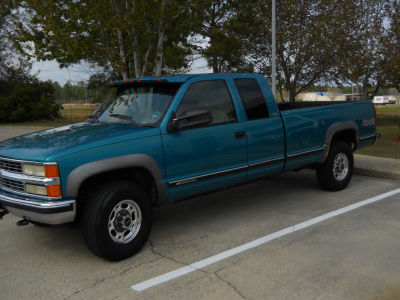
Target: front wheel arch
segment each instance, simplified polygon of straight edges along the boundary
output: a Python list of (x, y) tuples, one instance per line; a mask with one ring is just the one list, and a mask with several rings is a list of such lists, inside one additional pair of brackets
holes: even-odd
[(166, 199), (166, 187), (163, 180), (162, 172), (155, 159), (148, 155), (144, 154), (130, 154), (128, 155), (120, 156), (89, 162), (81, 165), (72, 170), (68, 175), (66, 179), (65, 189), (63, 192), (64, 197), (69, 198), (74, 198), (78, 197), (83, 184), (92, 178), (106, 174), (110, 174), (114, 172), (119, 173), (123, 172), (125, 170), (140, 169), (146, 171), (146, 173), (150, 174), (155, 186), (157, 199), (157, 204), (164, 203)]

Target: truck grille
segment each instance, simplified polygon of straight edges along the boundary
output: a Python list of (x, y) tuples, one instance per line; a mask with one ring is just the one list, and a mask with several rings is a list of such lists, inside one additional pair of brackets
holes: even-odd
[(25, 191), (24, 186), (25, 185), (21, 182), (9, 179), (2, 177), (0, 177), (0, 187), (21, 192), (23, 192)]
[(9, 161), (10, 160), (0, 159), (0, 169), (10, 172), (22, 174), (22, 166), (21, 162)]

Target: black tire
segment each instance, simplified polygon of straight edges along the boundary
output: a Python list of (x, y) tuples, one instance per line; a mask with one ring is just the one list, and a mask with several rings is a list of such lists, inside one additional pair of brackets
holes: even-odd
[[(85, 241), (89, 249), (97, 256), (114, 261), (118, 261), (129, 257), (137, 253), (147, 241), (152, 225), (152, 205), (148, 195), (143, 190), (140, 186), (135, 183), (128, 181), (114, 181), (103, 186), (88, 199), (83, 212), (81, 222), (81, 226)], [(132, 224), (141, 224), (131, 230), (126, 230), (121, 226), (137, 226)], [(140, 219), (140, 222), (134, 222)]]
[(318, 166), (316, 170), (317, 179), (321, 187), (327, 190), (333, 191), (337, 191), (342, 190), (347, 187), (351, 179), (353, 173), (354, 165), (354, 160), (352, 150), (349, 144), (342, 141), (337, 141), (332, 145), (327, 158), (324, 163)]

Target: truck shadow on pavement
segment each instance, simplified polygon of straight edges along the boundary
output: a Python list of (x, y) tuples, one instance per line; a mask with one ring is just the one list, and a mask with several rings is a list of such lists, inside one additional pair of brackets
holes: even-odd
[[(154, 223), (150, 239), (159, 248), (167, 252), (175, 252), (180, 248), (187, 246), (191, 251), (198, 247), (205, 248), (199, 244), (210, 244), (215, 237), (233, 230), (239, 232), (240, 227), (246, 227), (257, 226), (257, 223), (267, 221), (272, 222), (283, 213), (287, 214), (307, 205), (305, 203), (311, 200), (307, 197), (302, 195), (316, 194), (321, 192), (312, 170), (305, 170), (300, 172), (292, 172), (270, 177), (254, 182), (229, 189), (208, 194), (176, 203), (167, 204), (154, 210)], [(30, 248), (41, 249), (41, 254), (48, 255), (62, 254), (64, 256), (77, 256), (94, 261), (98, 260), (86, 247), (78, 223), (43, 227), (32, 225), (20, 227), (13, 229), (19, 240), (23, 240), (28, 253)], [(7, 217), (9, 223), (20, 220), (13, 216)], [(147, 251), (149, 244), (140, 252)]]

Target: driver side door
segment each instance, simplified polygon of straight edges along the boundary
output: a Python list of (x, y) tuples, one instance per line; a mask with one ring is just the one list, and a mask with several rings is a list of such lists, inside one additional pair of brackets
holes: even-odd
[(234, 103), (226, 81), (221, 78), (212, 80), (196, 81), (189, 85), (180, 102), (175, 112), (177, 119), (193, 111), (206, 110), (210, 112), (212, 119), (210, 123), (193, 128), (162, 134), (162, 141), (164, 149), (164, 157), (169, 199), (174, 200), (236, 184), (245, 181), (247, 174), (247, 143), (242, 124), (238, 120)]

